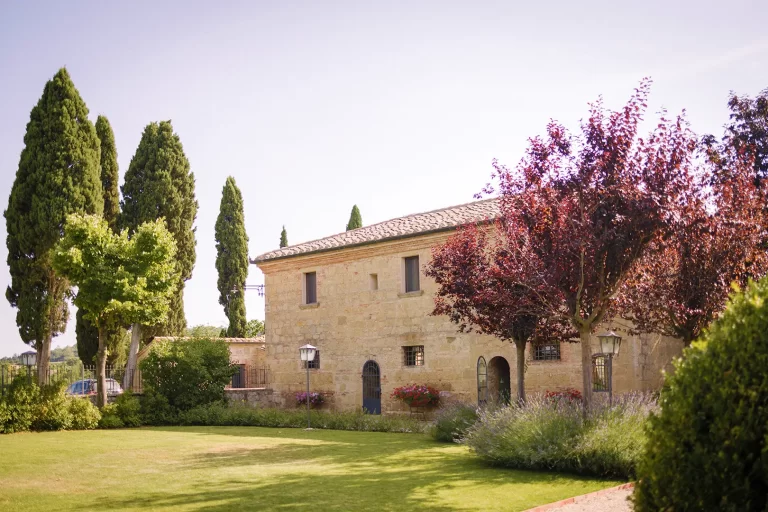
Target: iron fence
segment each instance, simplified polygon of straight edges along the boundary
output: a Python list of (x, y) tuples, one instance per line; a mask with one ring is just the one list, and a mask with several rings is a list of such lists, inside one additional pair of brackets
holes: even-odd
[(242, 364), (237, 366), (239, 366), (239, 371), (232, 378), (230, 385), (226, 387), (231, 389), (258, 388), (266, 387), (269, 381), (269, 372), (268, 368), (255, 368)]
[[(49, 364), (47, 379), (49, 383), (58, 383), (63, 382), (67, 387), (67, 394), (81, 395), (96, 394), (96, 365), (84, 365), (78, 362), (73, 364), (63, 363), (53, 363)], [(138, 368), (113, 367), (108, 365), (105, 369), (108, 394), (119, 394), (125, 391), (136, 393), (142, 393), (142, 382), (141, 373)], [(0, 396), (5, 396), (11, 383), (18, 378), (25, 378), (32, 382), (37, 380), (37, 366), (3, 365), (0, 369)]]

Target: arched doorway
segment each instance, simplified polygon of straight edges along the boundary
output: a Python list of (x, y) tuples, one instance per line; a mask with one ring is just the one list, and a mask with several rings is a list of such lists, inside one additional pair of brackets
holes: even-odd
[(509, 404), (511, 395), (510, 376), (510, 366), (506, 359), (500, 356), (495, 356), (488, 362), (487, 375), (488, 399), (503, 404)]
[(363, 409), (369, 414), (381, 414), (381, 397), (380, 374), (379, 366), (374, 360), (369, 360), (364, 364), (362, 374), (363, 396)]
[(483, 405), (487, 403), (488, 397), (487, 367), (487, 365), (484, 357), (480, 356), (477, 362), (477, 376), (478, 398), (478, 405)]

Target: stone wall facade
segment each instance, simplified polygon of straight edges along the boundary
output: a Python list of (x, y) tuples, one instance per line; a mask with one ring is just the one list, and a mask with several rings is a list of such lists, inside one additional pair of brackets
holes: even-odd
[[(492, 394), (499, 389), (499, 368), (504, 375), (504, 363), (509, 365), (508, 378), (514, 395), (516, 376), (515, 345), (489, 336), (462, 333), (445, 317), (431, 316), (436, 284), (422, 274), (424, 265), (430, 260), (432, 247), (446, 239), (450, 231), (259, 262), (259, 266), (264, 273), (266, 294), (266, 363), (270, 369), (275, 404), (295, 404), (295, 394), (306, 389), (306, 374), (299, 359), (299, 347), (306, 343), (318, 346), (321, 368), (310, 370), (311, 389), (327, 394), (330, 408), (341, 410), (360, 409), (363, 403), (362, 368), (368, 360), (379, 364), (381, 389), (381, 412), (403, 412), (406, 407), (389, 397), (395, 387), (411, 383), (433, 385), (447, 398), (476, 403), (478, 399), (478, 361), (482, 356), (488, 366), (488, 387)], [(656, 390), (661, 386), (662, 372), (683, 349), (680, 341), (653, 335), (625, 336), (620, 356), (614, 361), (614, 393)], [(533, 361), (531, 348), (527, 349), (526, 391), (530, 393), (569, 387), (582, 388), (579, 343), (560, 343), (560, 361)], [(405, 293), (404, 257), (419, 256), (421, 291)], [(304, 274), (308, 272), (316, 272), (317, 304), (304, 305)], [(404, 365), (404, 347), (424, 346), (423, 366)], [(593, 342), (593, 353), (598, 350), (596, 338)]]

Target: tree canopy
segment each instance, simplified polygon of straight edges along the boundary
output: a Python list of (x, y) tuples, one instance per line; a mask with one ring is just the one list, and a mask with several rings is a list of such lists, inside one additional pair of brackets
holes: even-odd
[(216, 264), (218, 275), (219, 302), (224, 308), (225, 313), (229, 320), (227, 331), (227, 337), (243, 337), (246, 329), (246, 311), (244, 298), (245, 284), (249, 270), (248, 247), (248, 237), (245, 229), (244, 218), (244, 208), (242, 195), (233, 177), (229, 176), (226, 181), (223, 189), (219, 215), (215, 227), (215, 234), (217, 255)]
[(7, 231), (8, 263), (12, 281), (5, 294), (9, 302), (17, 310), (16, 321), (23, 341), (34, 346), (38, 353), (38, 380), (44, 383), (47, 377), (51, 338), (64, 331), (68, 318), (68, 309), (65, 298), (70, 289), (69, 282), (54, 271), (51, 264), (53, 247), (61, 238), (66, 217), (72, 213), (102, 214), (103, 204), (100, 176), (100, 147), (96, 130), (88, 118), (88, 110), (66, 69), (62, 68), (46, 84), (41, 98), (31, 112), (24, 139), (24, 145), (5, 214)]
[(160, 335), (180, 335), (186, 326), (183, 303), (184, 282), (191, 278), (196, 259), (195, 222), (198, 206), (195, 196), (195, 178), (183, 149), (179, 136), (174, 133), (170, 120), (149, 124), (145, 129), (136, 152), (129, 165), (122, 188), (123, 199), (121, 203), (120, 225), (133, 233), (141, 224), (164, 218), (169, 232), (173, 235), (177, 248), (177, 264), (179, 279), (168, 316), (153, 334)]
[(66, 276), (78, 289), (74, 301), (75, 305), (84, 311), (84, 317), (95, 325), (99, 332), (98, 364), (97, 369), (100, 406), (106, 404), (106, 384), (104, 371), (108, 352), (112, 347), (107, 346), (107, 328), (136, 322), (152, 324), (167, 315), (170, 298), (178, 281), (178, 270), (175, 264), (176, 249), (174, 239), (161, 220), (146, 223), (139, 226), (130, 239), (126, 230), (119, 234), (113, 233), (104, 219), (99, 216), (70, 215), (67, 220), (64, 237), (56, 246), (52, 264), (60, 274)]
[(350, 218), (346, 227), (347, 231), (363, 227), (363, 224), (360, 212), (357, 205), (354, 205), (351, 211)]

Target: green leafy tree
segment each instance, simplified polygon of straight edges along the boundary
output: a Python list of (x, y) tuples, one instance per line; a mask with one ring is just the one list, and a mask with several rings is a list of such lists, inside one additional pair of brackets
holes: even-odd
[[(103, 200), (103, 216), (114, 233), (118, 231), (119, 197), (118, 183), (119, 179), (116, 144), (113, 131), (107, 118), (99, 115), (95, 124), (95, 129), (101, 145), (100, 170)], [(78, 310), (76, 322), (77, 350), (84, 364), (93, 364), (98, 347), (98, 329), (85, 319), (83, 314)], [(110, 338), (121, 339), (124, 335), (125, 328), (118, 327), (109, 331)], [(115, 361), (109, 361), (111, 365)]]
[(245, 337), (251, 338), (261, 336), (265, 334), (265, 324), (261, 320), (254, 319), (247, 322), (246, 327), (245, 333)]
[(6, 297), (10, 304), (17, 309), (16, 321), (22, 340), (37, 349), (38, 381), (45, 384), (47, 379), (52, 338), (65, 330), (68, 317), (66, 297), (70, 290), (70, 283), (53, 269), (52, 262), (52, 249), (61, 237), (66, 217), (72, 213), (102, 214), (103, 206), (99, 169), (100, 149), (96, 130), (88, 118), (88, 110), (66, 69), (62, 68), (47, 82), (41, 98), (31, 112), (24, 139), (25, 143), (5, 214), (7, 233), (8, 262), (12, 284), (7, 288)]
[(141, 224), (130, 239), (126, 230), (119, 234), (112, 233), (105, 220), (98, 216), (70, 215), (67, 220), (64, 237), (56, 246), (52, 264), (60, 274), (65, 276), (79, 289), (73, 303), (85, 311), (85, 315), (99, 330), (99, 343), (97, 355), (98, 405), (104, 406), (107, 399), (105, 369), (108, 353), (116, 347), (107, 346), (109, 328), (135, 322), (152, 324), (163, 318), (168, 312), (169, 302), (178, 282), (178, 270), (175, 264), (176, 250), (173, 238), (161, 220)]
[(363, 224), (360, 212), (357, 205), (354, 205), (351, 211), (350, 218), (346, 227), (347, 231), (363, 227)]
[(288, 246), (287, 232), (285, 228), (285, 226), (283, 226), (280, 237), (280, 248), (283, 248)]
[(184, 336), (188, 337), (201, 338), (217, 338), (222, 337), (222, 331), (225, 332), (227, 331), (221, 327), (209, 325), (196, 325), (198, 326), (189, 327), (185, 329)]
[(218, 276), (219, 303), (223, 306), (225, 313), (229, 320), (227, 336), (234, 337), (243, 337), (246, 329), (246, 311), (244, 299), (244, 289), (249, 267), (248, 252), (248, 237), (245, 229), (243, 200), (241, 192), (235, 182), (234, 178), (230, 176), (226, 181), (223, 189), (219, 215), (215, 227), (215, 233), (217, 254), (216, 265)]
[(163, 218), (176, 243), (179, 279), (171, 301), (169, 313), (158, 325), (148, 330), (133, 324), (131, 346), (129, 352), (128, 366), (134, 369), (140, 338), (148, 339), (155, 335), (181, 335), (186, 327), (183, 302), (184, 283), (191, 278), (196, 258), (195, 221), (198, 205), (195, 196), (195, 179), (179, 138), (174, 132), (170, 120), (157, 123), (151, 123), (145, 128), (140, 143), (125, 175), (125, 181), (121, 189), (124, 198), (121, 203), (120, 226), (134, 232), (141, 224)]

